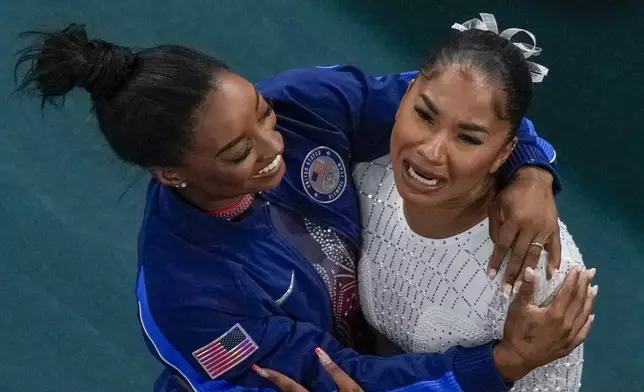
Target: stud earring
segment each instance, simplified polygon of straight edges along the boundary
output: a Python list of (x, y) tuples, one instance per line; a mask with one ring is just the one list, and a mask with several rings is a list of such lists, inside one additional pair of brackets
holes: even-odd
[(173, 186), (176, 188), (185, 188), (187, 187), (187, 183), (186, 182), (182, 182)]

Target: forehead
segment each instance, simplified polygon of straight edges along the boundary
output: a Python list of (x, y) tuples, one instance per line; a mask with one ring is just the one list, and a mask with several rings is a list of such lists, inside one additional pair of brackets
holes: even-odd
[(484, 126), (493, 126), (502, 119), (506, 97), (506, 93), (497, 85), (488, 81), (486, 77), (477, 70), (456, 65), (437, 66), (424, 76), (419, 76), (419, 86), (418, 93), (427, 95), (437, 107), (442, 116), (445, 116), (455, 121), (474, 122)]
[(235, 74), (225, 71), (220, 77), (218, 84), (207, 96), (199, 111), (195, 135), (197, 149), (203, 147), (211, 150), (221, 148), (234, 139), (245, 134), (252, 132), (257, 122), (257, 110), (258, 98), (256, 89), (250, 82)]

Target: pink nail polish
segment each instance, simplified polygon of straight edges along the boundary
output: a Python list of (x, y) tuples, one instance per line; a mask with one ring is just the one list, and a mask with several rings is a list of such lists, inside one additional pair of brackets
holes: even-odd
[(261, 376), (268, 379), (269, 378), (270, 378), (269, 374), (262, 368), (255, 364), (253, 364), (252, 367), (253, 370)]
[(498, 272), (496, 269), (492, 268), (490, 268), (488, 272), (488, 276), (490, 279), (494, 279)]
[(319, 347), (315, 349), (315, 352), (318, 356), (320, 360), (320, 361), (323, 365), (327, 365), (331, 363), (332, 361), (330, 357), (320, 348)]

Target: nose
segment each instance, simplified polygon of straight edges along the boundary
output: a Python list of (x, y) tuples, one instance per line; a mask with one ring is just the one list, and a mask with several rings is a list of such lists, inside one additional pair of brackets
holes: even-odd
[(439, 134), (432, 135), (432, 137), (419, 146), (418, 152), (427, 162), (437, 166), (445, 164), (446, 158), (446, 154), (447, 144), (446, 137), (441, 133), (437, 133)]
[(283, 140), (279, 132), (275, 131), (275, 122), (270, 122), (270, 123), (261, 129), (260, 129), (256, 138), (258, 151), (262, 158), (271, 158), (280, 153), (283, 149)]

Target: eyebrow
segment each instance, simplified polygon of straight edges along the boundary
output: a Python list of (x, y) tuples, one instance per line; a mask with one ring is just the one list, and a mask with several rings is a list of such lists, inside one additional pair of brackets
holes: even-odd
[(259, 108), (260, 102), (260, 94), (256, 87), (254, 87), (254, 89), (256, 96), (256, 112)]
[(420, 94), (420, 95), (426, 106), (437, 115), (440, 115), (440, 112), (437, 107), (434, 103), (430, 98), (429, 96), (424, 93)]
[(243, 135), (240, 136), (234, 139), (228, 143), (218, 151), (215, 155), (215, 157), (219, 156), (220, 155), (226, 151), (230, 149), (236, 145), (245, 138), (244, 137)]
[(467, 131), (471, 131), (487, 133), (489, 134), (489, 131), (485, 127), (472, 123), (462, 122), (458, 124), (458, 127), (462, 129)]
[[(481, 132), (490, 134), (486, 127), (484, 127), (477, 124), (466, 122), (459, 122), (458, 127), (464, 130), (469, 131)], [(424, 102), (427, 107), (437, 115), (440, 115), (440, 112), (437, 107), (434, 103), (429, 96), (424, 93), (420, 95)]]

